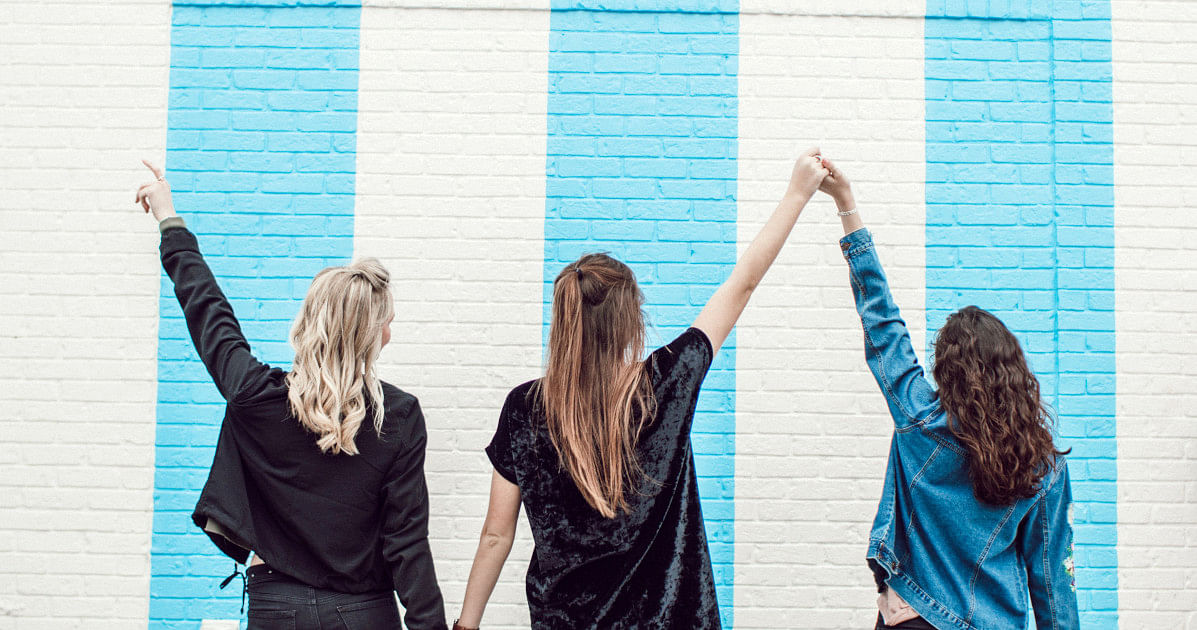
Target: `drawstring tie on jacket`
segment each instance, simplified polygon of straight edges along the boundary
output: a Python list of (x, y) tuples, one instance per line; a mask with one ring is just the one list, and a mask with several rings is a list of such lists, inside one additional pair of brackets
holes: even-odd
[(244, 614), (245, 610), (245, 605), (247, 593), (247, 579), (245, 573), (240, 570), (238, 563), (234, 562), (234, 572), (223, 580), (219, 585), (219, 589), (225, 589), (234, 578), (240, 576), (243, 583), (240, 614)]

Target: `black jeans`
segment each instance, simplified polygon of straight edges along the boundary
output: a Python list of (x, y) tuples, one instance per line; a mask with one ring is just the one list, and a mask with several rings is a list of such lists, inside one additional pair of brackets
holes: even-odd
[(248, 596), (248, 630), (374, 630), (401, 629), (400, 616), (393, 591), (352, 594), (311, 587), (279, 572), (266, 565), (255, 565), (246, 570)]
[(892, 626), (885, 624), (883, 618), (879, 613), (875, 628), (874, 630), (936, 630), (934, 626), (927, 622), (924, 618), (920, 617)]

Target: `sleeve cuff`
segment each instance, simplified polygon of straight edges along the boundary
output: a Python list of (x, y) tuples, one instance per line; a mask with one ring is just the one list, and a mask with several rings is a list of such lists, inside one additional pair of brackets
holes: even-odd
[(867, 228), (862, 227), (844, 236), (840, 239), (840, 247), (845, 259), (851, 259), (867, 252), (873, 248), (873, 241), (870, 233)]
[(485, 451), (494, 469), (503, 477), (512, 484), (518, 485), (518, 481), (513, 470), (503, 464), (495, 446), (493, 444), (487, 446)]
[(199, 251), (198, 239), (186, 227), (182, 218), (176, 217), (170, 217), (160, 222), (160, 243), (159, 248), (162, 256), (179, 251)]
[(187, 228), (183, 218), (179, 216), (171, 216), (161, 221), (158, 226), (161, 233), (173, 228)]

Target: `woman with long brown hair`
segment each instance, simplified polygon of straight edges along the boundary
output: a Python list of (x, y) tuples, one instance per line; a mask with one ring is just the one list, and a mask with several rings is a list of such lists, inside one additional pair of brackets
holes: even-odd
[(536, 543), (526, 580), (532, 627), (574, 630), (586, 628), (718, 628), (720, 624), (712, 572), (700, 506), (689, 435), (700, 386), (714, 357), (826, 172), (812, 148), (795, 163), (787, 191), (773, 214), (687, 331), (645, 358), (644, 298), (629, 267), (607, 255), (591, 253), (566, 266), (555, 280), (545, 376), (514, 388), (508, 396), (487, 453), (494, 467), (488, 511), (456, 628), (476, 628), (510, 549), (522, 502)]
[(192, 517), (220, 550), (240, 564), (250, 563), (245, 573), (249, 599), (248, 630), (275, 628), (338, 630), (399, 628), (401, 624), (395, 594), (403, 602), (407, 629), (445, 629), (446, 619), (428, 542), (428, 497), (423, 468), (426, 442), (425, 422), (417, 398), (379, 379), (374, 366), (382, 347), (389, 342), (394, 309), (387, 270), (374, 258), (324, 269), (313, 279), (290, 335), (296, 353), (289, 372), (262, 363), (252, 354), (235, 315), (201, 253), (196, 238), (174, 210), (170, 189), (161, 170), (146, 163), (157, 178), (137, 190), (136, 201), (159, 222), (162, 264), (172, 283), (195, 348), (227, 405), (210, 472)]
[(829, 160), (823, 160), (830, 172), (820, 187), (835, 200), (845, 233), (839, 244), (848, 263), (853, 294), (863, 324), (866, 359), (887, 401), (895, 426), (880, 504), (874, 521), (867, 558), (879, 590), (877, 629), (1023, 630), (1032, 609), (1038, 630), (1074, 629), (1079, 626), (1073, 571), (1070, 486), (1065, 454), (1054, 445), (1049, 412), (1017, 339), (996, 316), (972, 305), (950, 315), (935, 337), (933, 373), (938, 391), (925, 378), (883, 272), (870, 233), (864, 228), (847, 177)]

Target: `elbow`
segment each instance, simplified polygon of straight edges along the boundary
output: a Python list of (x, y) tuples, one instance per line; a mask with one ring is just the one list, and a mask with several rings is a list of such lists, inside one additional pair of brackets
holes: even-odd
[(726, 289), (730, 289), (731, 296), (736, 303), (746, 304), (761, 282), (762, 278), (759, 277), (755, 278), (734, 278)]
[(760, 278), (756, 278), (752, 279), (747, 279), (744, 281), (739, 289), (744, 299), (747, 300), (753, 293), (759, 285), (762, 279)]
[(501, 550), (510, 549), (514, 540), (514, 530), (500, 529), (485, 527), (484, 528), (480, 538), (480, 547), (485, 550)]
[(503, 528), (486, 525), (483, 529), (481, 537), (484, 543), (494, 546), (503, 542), (510, 542), (514, 540), (514, 528), (502, 527)]

